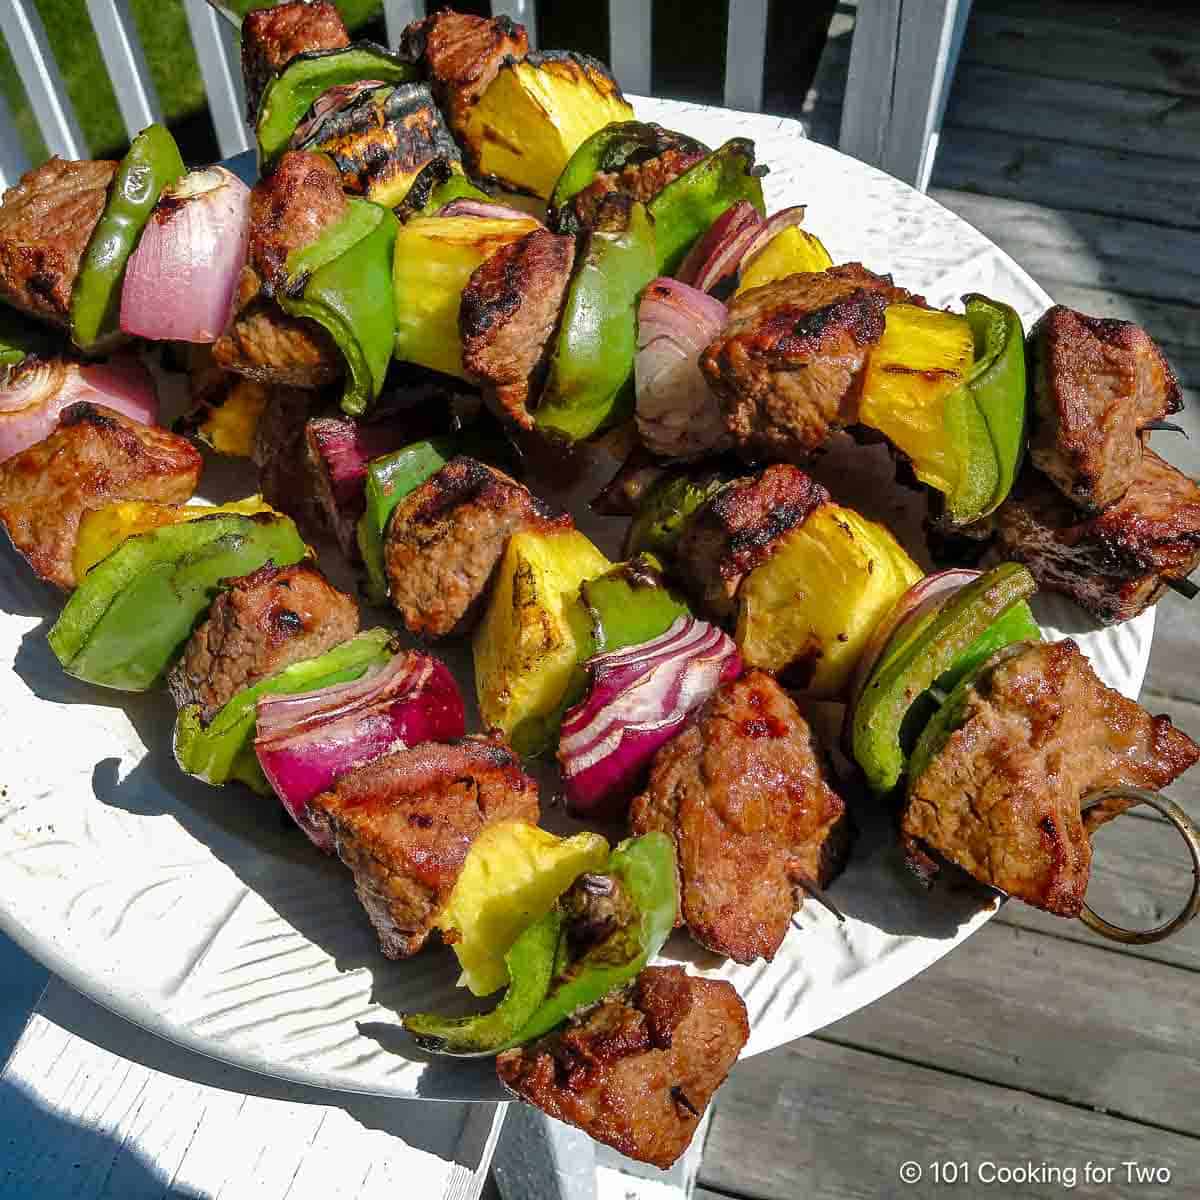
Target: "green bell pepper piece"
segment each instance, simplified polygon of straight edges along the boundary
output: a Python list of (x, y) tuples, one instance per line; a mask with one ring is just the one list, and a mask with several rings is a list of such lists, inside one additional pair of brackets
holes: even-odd
[(67, 673), (92, 684), (127, 691), (147, 691), (166, 669), (226, 579), (246, 575), (270, 561), (281, 567), (300, 561), (308, 550), (291, 519), (269, 515), (247, 516), (229, 514), (163, 527), (129, 538), (90, 571), (68, 601), (48, 637), (52, 649)]
[(260, 163), (265, 169), (285, 151), (293, 133), (313, 103), (329, 88), (368, 79), (386, 83), (401, 83), (418, 79), (418, 70), (375, 43), (360, 42), (343, 48), (303, 53), (293, 58), (264, 91), (260, 104), (256, 126)]
[(749, 201), (761, 216), (766, 214), (760, 179), (766, 168), (755, 167), (754, 142), (735, 137), (669, 184), (650, 201), (649, 210), (655, 224), (657, 252), (655, 276), (673, 275), (696, 239), (708, 230), (714, 221), (738, 201)]
[(644, 551), (665, 557), (671, 556), (688, 518), (704, 503), (724, 487), (727, 480), (718, 474), (694, 478), (684, 474), (666, 476), (655, 484), (642, 499), (627, 532), (624, 553), (630, 557)]
[(405, 1014), (403, 1024), (421, 1046), (434, 1052), (483, 1053), (497, 1051), (513, 1043), (514, 1036), (529, 1023), (545, 999), (553, 972), (562, 932), (563, 914), (555, 907), (528, 926), (516, 939), (504, 957), (511, 981), (499, 1004), (488, 1013), (458, 1018), (449, 1018), (430, 1013)]
[(238, 692), (205, 725), (200, 705), (186, 705), (179, 711), (174, 734), (174, 753), (181, 770), (216, 786), (237, 778), (263, 795), (272, 792), (253, 751), (257, 700), (264, 695), (290, 694), (320, 689), (360, 678), (370, 667), (385, 665), (392, 655), (392, 633), (384, 628), (362, 633), (317, 657), (294, 664)]
[(97, 352), (119, 332), (120, 301), (126, 266), (164, 187), (176, 182), (186, 171), (174, 139), (164, 126), (153, 123), (134, 138), (113, 179), (104, 209), (84, 252), (71, 296), (70, 321), (72, 342), (84, 352)]
[(673, 929), (678, 909), (675, 849), (672, 839), (662, 832), (652, 832), (622, 842), (611, 855), (604, 873), (615, 877), (630, 901), (637, 917), (629, 924), (618, 927), (607, 937), (589, 948), (580, 958), (571, 959), (569, 940), (565, 934), (560, 940), (555, 973), (542, 1004), (509, 1045), (525, 1043), (553, 1029), (573, 1013), (604, 998), (607, 994), (631, 982), (661, 948)]
[(28, 356), (54, 353), (55, 339), (47, 329), (37, 325), (15, 310), (0, 306), (0, 370), (19, 364)]
[(360, 416), (381, 392), (391, 358), (395, 323), (391, 270), (394, 244), (399, 224), (393, 212), (362, 199), (349, 199), (344, 219), (327, 229), (312, 243), (288, 255), (288, 284), (278, 297), (281, 307), (291, 315), (312, 319), (326, 329), (346, 360), (347, 372), (340, 407), (351, 416)]
[(904, 720), (914, 703), (969, 650), (1010, 608), (1035, 593), (1037, 585), (1026, 568), (1016, 563), (1003, 563), (963, 587), (901, 639), (897, 646), (886, 648), (857, 702), (852, 719), (852, 752), (873, 791), (887, 793), (897, 784), (906, 766), (901, 733)]
[(655, 276), (655, 231), (644, 204), (632, 203), (628, 228), (622, 232), (593, 231), (588, 234), (583, 251), (577, 259), (544, 391), (534, 415), (536, 427), (575, 442), (618, 420), (626, 403), (631, 405), (634, 362), (637, 345), (637, 307), (640, 294)]

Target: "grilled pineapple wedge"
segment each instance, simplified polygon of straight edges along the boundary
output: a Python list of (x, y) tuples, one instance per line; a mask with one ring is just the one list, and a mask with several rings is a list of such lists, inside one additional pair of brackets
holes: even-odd
[(944, 493), (952, 492), (961, 471), (944, 408), (949, 397), (962, 385), (974, 361), (974, 339), (966, 317), (905, 304), (891, 304), (886, 311), (884, 334), (872, 351), (866, 369), (859, 411), (860, 422), (881, 432), (910, 459), (917, 478)]
[(478, 705), (485, 727), (501, 729), (517, 752), (525, 756), (541, 754), (553, 746), (562, 701), (578, 657), (579, 632), (570, 618), (582, 582), (605, 572), (613, 565), (587, 537), (574, 528), (542, 532), (518, 532), (510, 538), (486, 612), (474, 635), (473, 649)]
[(633, 112), (609, 71), (596, 59), (572, 52), (545, 52), (506, 62), (470, 112), (462, 132), (467, 153), (478, 175), (495, 177), (509, 186), (548, 199), (564, 167), (582, 142), (609, 123), (633, 120)]
[(822, 243), (815, 235), (795, 226), (789, 226), (774, 236), (739, 272), (739, 284), (734, 295), (739, 295), (745, 291), (797, 273), (814, 273), (824, 271), (833, 265), (831, 257)]
[(841, 695), (875, 626), (923, 572), (884, 527), (836, 503), (826, 502), (781, 539), (771, 556), (744, 579), (738, 591), (738, 616), (735, 640), (747, 665), (778, 671), (788, 684), (815, 699), (836, 699)]
[(611, 852), (606, 837), (586, 831), (565, 840), (535, 825), (517, 821), (506, 821), (487, 826), (471, 845), (450, 897), (437, 918), (436, 926), (448, 935), (463, 972), (460, 980), (476, 997), (491, 994), (510, 981), (504, 957), (521, 932), (548, 911), (559, 896), (583, 873), (603, 869)]
[(462, 293), (473, 271), (496, 251), (539, 227), (535, 218), (428, 217), (414, 217), (400, 227), (396, 240), (393, 274), (396, 318), (394, 357), (465, 379), (459, 326), (459, 310)]
[(217, 383), (204, 389), (181, 423), (181, 431), (196, 437), (222, 456), (252, 458), (258, 424), (271, 395), (271, 389), (265, 384), (236, 375), (224, 374)]

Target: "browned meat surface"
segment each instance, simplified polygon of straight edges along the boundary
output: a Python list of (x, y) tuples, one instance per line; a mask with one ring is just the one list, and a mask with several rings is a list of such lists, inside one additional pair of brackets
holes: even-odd
[(70, 301), (82, 254), (103, 211), (117, 163), (110, 161), (66, 161), (54, 156), (39, 167), (24, 174), (16, 185), (6, 190), (0, 203), (0, 298), (8, 304), (60, 326), (68, 325)]
[(537, 377), (548, 353), (550, 340), (556, 329), (574, 259), (575, 239), (539, 228), (494, 253), (473, 272), (461, 298), (459, 318), (464, 367), (483, 384), (497, 414), (529, 430), (534, 425), (526, 404), (540, 383)]
[(107, 407), (81, 402), (64, 409), (53, 435), (0, 463), (0, 518), (16, 550), (24, 556), (38, 576), (66, 590), (76, 586), (72, 560), (79, 523), (84, 513), (117, 500), (134, 499), (170, 504), (183, 503), (193, 495), (203, 466), (201, 456), (187, 440), (156, 426), (143, 425)]
[(446, 113), (451, 128), (458, 131), (465, 125), (468, 112), (494, 78), (507, 57), (524, 58), (529, 48), (525, 27), (506, 16), (486, 18), (444, 9), (406, 27), (401, 38), (401, 53), (426, 71), (436, 98)]
[(270, 562), (249, 575), (229, 581), (227, 589), (216, 597), (205, 620), (194, 631), (179, 662), (168, 673), (168, 685), (177, 705), (199, 704), (206, 723), (238, 692), (296, 662), (315, 657), (353, 637), (358, 630), (359, 616), (355, 600), (332, 586), (316, 568), (304, 562), (279, 569)]
[(385, 563), (392, 601), (410, 632), (433, 637), (470, 630), (476, 623), (494, 571), (513, 532), (525, 529), (569, 527), (572, 521), (532, 495), (529, 490), (499, 470), (468, 457), (458, 456), (407, 496), (392, 513), (385, 540)]
[(270, 395), (256, 427), (252, 458), (258, 472), (259, 491), (270, 505), (292, 517), (309, 534), (321, 528), (322, 517), (317, 488), (317, 474), (307, 453), (305, 438), (305, 424), (320, 399), (311, 391), (293, 387), (270, 388)]
[(648, 203), (665, 187), (708, 155), (705, 146), (679, 135), (680, 144), (669, 148), (652, 158), (628, 164), (618, 172), (599, 172), (591, 183), (575, 196), (571, 204), (576, 221), (583, 229), (595, 229), (601, 225), (605, 208), (605, 198), (613, 193), (623, 193), (642, 203)]
[(1016, 488), (995, 515), (1000, 556), (1027, 564), (1042, 587), (1069, 595), (1103, 625), (1129, 620), (1161, 597), (1170, 579), (1184, 579), (1200, 565), (1200, 486), (1147, 448), (1122, 499), (1091, 519), (1079, 513), (1042, 474), (1026, 465)]
[(1142, 452), (1140, 428), (1182, 408), (1181, 390), (1161, 350), (1144, 330), (1130, 322), (1089, 317), (1063, 306), (1054, 306), (1037, 322), (1029, 336), (1033, 392), (1037, 418), (1031, 445), (1031, 459), (1073, 503), (1096, 512), (1119, 500), (1136, 477)]
[(700, 709), (698, 718), (656, 754), (646, 791), (632, 801), (631, 824), (635, 835), (658, 829), (676, 839), (682, 917), (695, 941), (742, 964), (773, 957), (783, 940), (807, 882), (823, 888), (839, 870), (850, 836), (844, 802), (826, 782), (820, 751), (796, 705), (768, 673), (756, 670), (722, 686)]
[(260, 8), (245, 14), (241, 28), (242, 65), (247, 101), (247, 119), (251, 124), (255, 121), (262, 93), (274, 75), (280, 72), (292, 58), (301, 53), (345, 47), (350, 43), (347, 30), (334, 3), (320, 0), (290, 0), (273, 7)]
[(502, 1083), (521, 1099), (629, 1157), (667, 1169), (687, 1147), (715, 1091), (723, 1083), (750, 1034), (745, 1006), (731, 983), (688, 976), (680, 966), (643, 969), (629, 993), (608, 1000), (531, 1045), (506, 1051), (497, 1057), (497, 1072)]
[(213, 348), (217, 365), (261, 382), (301, 388), (318, 388), (338, 379), (344, 370), (342, 357), (329, 334), (312, 320), (288, 316), (272, 299), (285, 283), (287, 254), (314, 241), (324, 229), (342, 217), (347, 203), (336, 167), (325, 155), (291, 150), (282, 157), (276, 170), (251, 190), (251, 228), (247, 261), (240, 278), (233, 322)]
[(968, 692), (961, 723), (921, 775), (911, 782), (901, 828), (906, 838), (933, 849), (980, 880), (1030, 904), (1064, 916), (1078, 916), (1087, 887), (1091, 858), (1088, 831), (1127, 807), (1118, 803), (1081, 819), (1080, 802), (1089, 792), (1118, 785), (1160, 790), (1200, 759), (1200, 748), (1164, 716), (1152, 716), (1134, 702), (1103, 686), (1074, 642), (1028, 644), (995, 656)]
[(432, 922), (448, 898), (473, 840), (488, 824), (509, 819), (536, 823), (539, 816), (537, 784), (522, 771), (519, 758), (503, 743), (474, 735), (449, 744), (428, 743), (389, 754), (340, 778), (333, 790), (317, 797), (309, 806), (313, 819), (328, 826), (343, 861), (354, 873), (358, 895), (377, 931), (382, 952), (391, 959), (407, 958), (420, 950), (431, 932)]
[(676, 567), (682, 579), (704, 613), (718, 622), (733, 616), (735, 595), (744, 576), (769, 557), (778, 541), (791, 530), (803, 524), (817, 506), (830, 499), (829, 492), (799, 468), (778, 463), (757, 474), (733, 481), (697, 509), (685, 526), (677, 544)]
[(876, 275), (856, 262), (817, 273), (800, 273), (745, 292), (730, 303), (725, 330), (700, 356), (701, 367), (721, 402), (725, 424), (740, 452), (749, 457), (803, 462), (822, 446), (832, 431), (855, 422), (867, 353), (882, 335), (888, 302), (921, 302), (885, 276)]

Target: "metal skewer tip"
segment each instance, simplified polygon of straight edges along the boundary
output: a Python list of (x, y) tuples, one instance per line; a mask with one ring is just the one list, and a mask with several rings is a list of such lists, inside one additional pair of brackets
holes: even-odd
[(1149, 422), (1142, 426), (1143, 430), (1174, 432), (1182, 434), (1185, 438), (1189, 438), (1187, 431), (1181, 426), (1177, 424), (1161, 420)]
[(1200, 585), (1195, 584), (1188, 578), (1167, 578), (1166, 582), (1169, 587), (1187, 600), (1193, 600), (1200, 592)]
[[(800, 878), (799, 882), (804, 891), (834, 916), (839, 922), (844, 923), (846, 919), (844, 915), (832, 901), (811, 881), (805, 878)], [(791, 923), (796, 924), (795, 917)]]
[(242, 18), (230, 9), (216, 0), (206, 0), (210, 8), (214, 11), (234, 28), (240, 31), (242, 26)]

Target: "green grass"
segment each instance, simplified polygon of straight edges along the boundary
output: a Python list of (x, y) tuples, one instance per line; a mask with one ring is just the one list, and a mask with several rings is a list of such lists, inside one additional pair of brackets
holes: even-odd
[[(37, 6), (78, 120), (93, 157), (118, 156), (127, 145), (127, 137), (83, 0), (37, 0)], [(181, 0), (133, 0), (133, 11), (151, 75), (168, 125), (185, 125), (205, 112), (206, 99)], [(7, 47), (0, 38), (0, 90), (7, 101), (30, 160), (36, 164), (47, 156)], [(336, 0), (351, 31), (380, 15), (381, 0)], [(227, 6), (241, 13), (265, 5), (264, 0), (225, 0)]]

